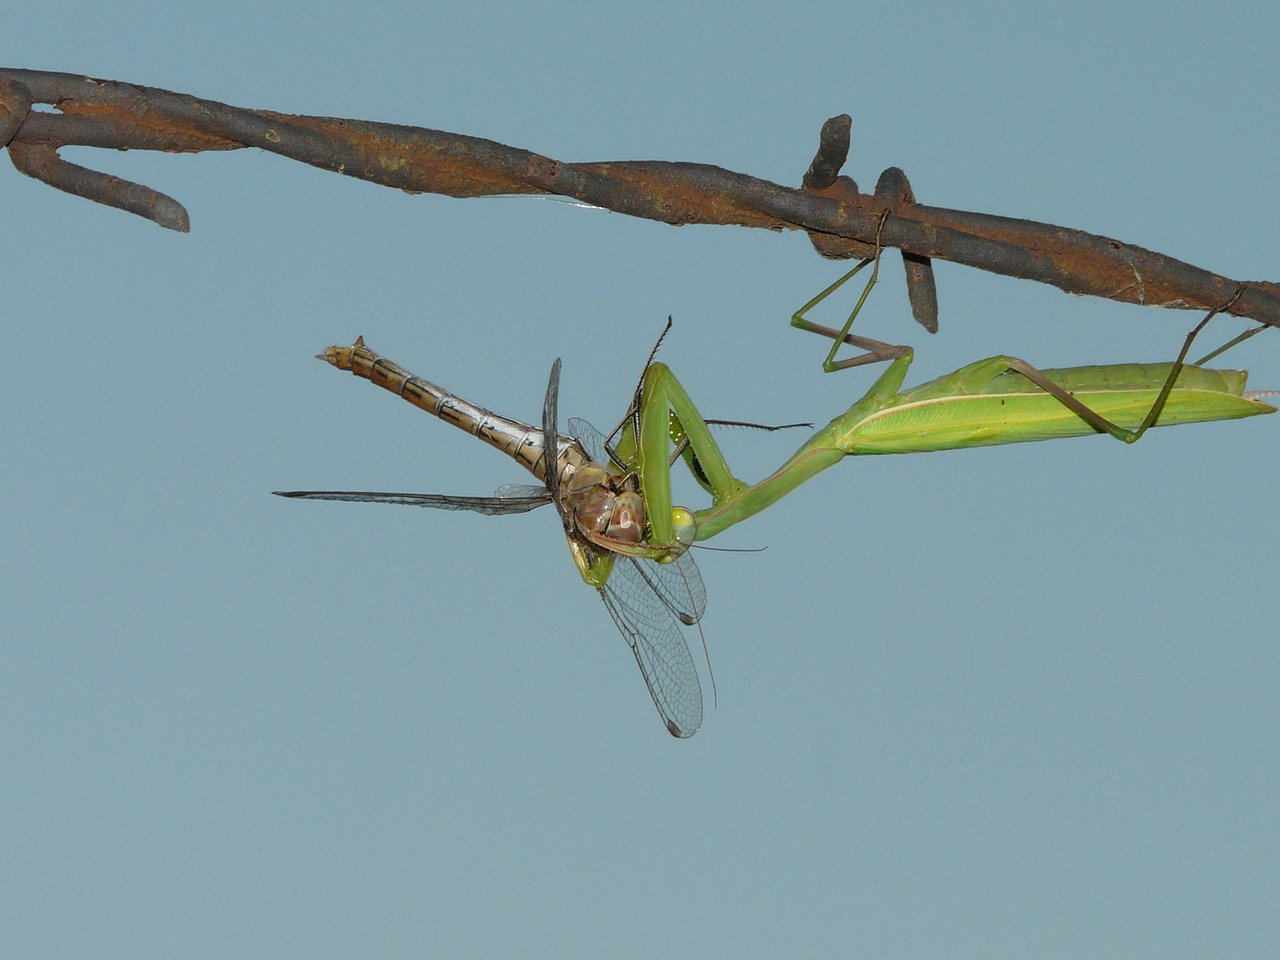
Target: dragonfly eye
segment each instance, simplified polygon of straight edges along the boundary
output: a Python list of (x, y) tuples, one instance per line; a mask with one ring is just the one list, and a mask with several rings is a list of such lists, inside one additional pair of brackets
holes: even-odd
[(630, 543), (639, 543), (643, 537), (645, 518), (643, 499), (638, 493), (627, 492), (619, 494), (616, 498), (606, 532), (608, 538)]
[(592, 533), (605, 533), (615, 512), (615, 496), (607, 487), (594, 485), (570, 493), (565, 499), (579, 528)]

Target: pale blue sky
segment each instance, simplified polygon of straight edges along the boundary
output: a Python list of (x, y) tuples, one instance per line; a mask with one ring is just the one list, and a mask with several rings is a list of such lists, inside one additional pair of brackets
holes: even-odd
[[(869, 374), (820, 375), (821, 343), (788, 328), (786, 317), (839, 272), (798, 234), (656, 224), (550, 202), (408, 196), (251, 151), (182, 157), (69, 150), (68, 158), (163, 189), (191, 211), (189, 236), (51, 190), (8, 169), (1, 177), (5, 281), (0, 580), (0, 930), (11, 957), (840, 956), (919, 958), (1262, 956), (1280, 939), (1279, 592), (1275, 585), (1280, 417), (1156, 432), (1134, 448), (1099, 439), (843, 463), (723, 541), (767, 552), (700, 557), (711, 599), (704, 625), (721, 701), (688, 743), (666, 736), (604, 608), (576, 577), (551, 514), (501, 519), (364, 505), (285, 503), (271, 489), (328, 487), (480, 493), (525, 477), (497, 454), (311, 355), (356, 336), (416, 372), (513, 417), (536, 418), (550, 361), (564, 358), (563, 414), (615, 419), (666, 315), (676, 321), (663, 353), (707, 416), (826, 421), (867, 389)], [(566, 160), (665, 159), (708, 162), (782, 182), (799, 182), (827, 116), (853, 114), (852, 175), (869, 187), (885, 165), (904, 166), (922, 203), (1051, 221), (1122, 238), (1239, 278), (1277, 279), (1278, 15), (1271, 4), (1071, 5), (1049, 14), (1023, 4), (629, 5), (252, 5), (128, 3), (9, 11), (0, 62), (123, 80), (271, 110), (397, 121), (484, 136)], [(1118, 306), (940, 263), (941, 334), (930, 339), (909, 321), (895, 254), (864, 321), (867, 331), (917, 346), (913, 383), (998, 352), (1048, 365), (1171, 358), (1193, 315)], [(740, 475), (762, 476), (800, 440), (732, 435), (727, 444)], [(1280, 386), (1280, 340), (1263, 335), (1231, 355), (1259, 388)]]

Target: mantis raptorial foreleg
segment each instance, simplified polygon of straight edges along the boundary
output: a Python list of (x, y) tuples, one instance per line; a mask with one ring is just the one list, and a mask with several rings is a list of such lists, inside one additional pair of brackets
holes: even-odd
[(749, 486), (733, 476), (720, 448), (711, 435), (709, 427), (679, 382), (665, 364), (654, 362), (647, 367), (642, 380), (636, 443), (636, 460), (650, 525), (650, 542), (665, 546), (671, 542), (670, 518), (671, 486), (669, 455), (674, 441), (677, 447), (684, 445), (684, 456), (698, 482), (712, 494), (713, 503), (725, 503), (742, 493)]

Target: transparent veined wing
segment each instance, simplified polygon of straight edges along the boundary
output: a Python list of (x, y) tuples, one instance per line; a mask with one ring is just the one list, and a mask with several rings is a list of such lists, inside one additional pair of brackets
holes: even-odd
[[(599, 592), (617, 627), (631, 647), (652, 698), (670, 733), (678, 737), (691, 737), (701, 725), (703, 714), (701, 686), (680, 624), (696, 624), (705, 610), (706, 592), (695, 562), (687, 553), (668, 564), (616, 554), (612, 573)], [(605, 465), (610, 463), (602, 434), (586, 421), (574, 418), (567, 423), (570, 434), (578, 438), (593, 461)]]
[(668, 604), (661, 602), (647, 573), (658, 564), (648, 561), (617, 555), (611, 576), (599, 593), (615, 623), (632, 650), (652, 698), (670, 733), (681, 738), (691, 737), (699, 728), (703, 717), (701, 688), (690, 652), (682, 631)]
[(273, 491), (274, 495), (286, 498), (398, 504), (449, 510), (464, 510), (495, 516), (527, 512), (550, 502), (550, 493), (543, 488), (519, 485), (519, 493), (504, 497), (501, 491), (494, 497), (459, 496), (439, 494), (367, 492), (361, 491)]
[(545, 486), (526, 484), (504, 484), (495, 489), (494, 498), (505, 500), (528, 500), (540, 499), (544, 503), (551, 502), (551, 493)]
[[(675, 737), (690, 737), (699, 729), (703, 717), (701, 688), (693, 661), (679, 623), (695, 624), (705, 610), (706, 592), (695, 563), (686, 555), (668, 565), (615, 553), (613, 571), (599, 593), (614, 622), (632, 650), (652, 698), (667, 727)], [(574, 418), (569, 421), (570, 434), (581, 440), (590, 458), (603, 466), (612, 463), (605, 452), (603, 435), (586, 421)], [(543, 419), (544, 434), (554, 436), (557, 429), (555, 403), (551, 393), (556, 380), (554, 369)]]
[(557, 357), (551, 368), (542, 415), (544, 481), (551, 500), (560, 516), (565, 530), (570, 531), (574, 525), (559, 495), (559, 476), (558, 391), (561, 372), (561, 360)]
[(569, 418), (566, 425), (571, 435), (577, 437), (582, 443), (589, 456), (598, 463), (606, 465), (612, 462), (605, 448), (605, 439), (602, 433), (589, 422), (580, 418)]

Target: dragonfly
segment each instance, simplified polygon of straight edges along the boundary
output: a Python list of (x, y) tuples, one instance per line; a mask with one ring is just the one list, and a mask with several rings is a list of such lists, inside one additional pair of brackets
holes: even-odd
[(684, 507), (673, 507), (662, 529), (671, 531), (670, 541), (656, 549), (645, 542), (646, 517), (637, 474), (594, 427), (582, 420), (569, 419), (567, 436), (558, 432), (558, 398), (562, 361), (553, 362), (545, 396), (540, 428), (495, 414), (405, 370), (369, 349), (361, 337), (350, 347), (330, 346), (318, 358), (386, 389), (507, 454), (541, 481), (540, 486), (505, 484), (492, 497), (355, 491), (274, 491), (276, 495), (293, 499), (388, 503), (440, 509), (471, 511), (493, 516), (523, 513), (551, 503), (560, 517), (571, 555), (583, 580), (596, 589), (634, 655), (649, 692), (668, 732), (681, 739), (695, 735), (703, 720), (702, 688), (682, 627), (697, 625), (705, 612), (706, 590), (695, 562), (681, 536), (691, 534), (692, 513)]

